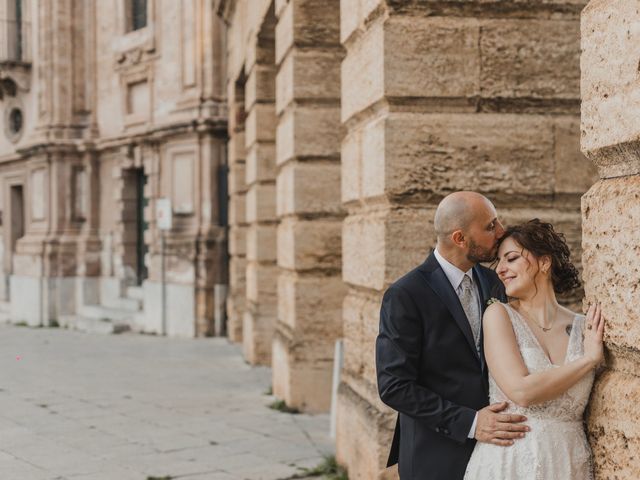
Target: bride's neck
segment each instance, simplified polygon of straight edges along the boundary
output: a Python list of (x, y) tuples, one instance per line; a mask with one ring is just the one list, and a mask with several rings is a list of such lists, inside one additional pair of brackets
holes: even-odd
[(518, 299), (518, 309), (545, 327), (553, 323), (558, 311), (559, 307), (555, 294), (552, 288), (539, 287), (538, 292), (532, 292), (531, 296), (523, 297)]

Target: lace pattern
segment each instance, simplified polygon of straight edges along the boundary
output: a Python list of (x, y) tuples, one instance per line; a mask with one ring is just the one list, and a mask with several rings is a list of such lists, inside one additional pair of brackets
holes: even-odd
[[(558, 398), (526, 408), (514, 405), (500, 389), (493, 378), (489, 375), (490, 403), (509, 401), (510, 405), (505, 412), (525, 415), (532, 430), (510, 447), (502, 447), (481, 443), (477, 443), (466, 471), (465, 480), (530, 480), (562, 479), (571, 480), (593, 480), (591, 453), (583, 427), (583, 414), (588, 401), (595, 374), (591, 372)], [(523, 360), (530, 374), (558, 367), (553, 365), (524, 319), (509, 304), (503, 304), (509, 315)], [(585, 321), (584, 315), (575, 315), (567, 349), (565, 364), (583, 356), (583, 344)]]

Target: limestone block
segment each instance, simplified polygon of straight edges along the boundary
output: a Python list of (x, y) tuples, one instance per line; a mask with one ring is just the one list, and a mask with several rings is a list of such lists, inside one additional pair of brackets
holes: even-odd
[(246, 142), (244, 129), (233, 133), (228, 143), (228, 150), (229, 165), (233, 165), (236, 163), (243, 163), (246, 156), (246, 149), (245, 144)]
[(364, 29), (365, 21), (370, 14), (377, 8), (385, 3), (385, 0), (340, 0), (340, 41), (344, 44), (355, 31)]
[(307, 361), (301, 361), (292, 358), (286, 344), (277, 334), (274, 338), (272, 354), (273, 381), (274, 395), (285, 400), (286, 404), (299, 410), (310, 413), (328, 412), (331, 402), (332, 376), (332, 361), (333, 345), (325, 345), (325, 360)]
[(247, 202), (245, 194), (236, 194), (231, 196), (229, 200), (228, 211), (228, 218), (229, 224), (240, 224), (246, 222), (246, 204)]
[(276, 45), (275, 60), (277, 64), (281, 62), (288, 50), (293, 45), (311, 46), (316, 45), (339, 44), (339, 16), (340, 12), (339, 0), (327, 0), (320, 2), (313, 0), (290, 0), (288, 4), (280, 13), (276, 30)]
[(579, 68), (580, 40), (579, 24), (572, 20), (517, 20), (487, 20), (482, 22), (480, 41), (482, 64), (480, 72), (480, 82), (483, 97), (516, 97), (574, 99), (580, 98), (580, 72)]
[(592, 162), (582, 155), (580, 151), (580, 122), (578, 118), (568, 116), (557, 118), (554, 126), (555, 150), (554, 156), (555, 164), (555, 192), (582, 195), (598, 178), (596, 169)]
[(582, 217), (583, 221), (583, 262), (586, 298), (587, 302), (601, 301), (607, 320), (606, 342), (621, 348), (636, 351), (640, 342), (640, 292), (639, 283), (640, 273), (638, 233), (640, 229), (640, 177), (632, 176), (598, 181), (583, 197)]
[(355, 129), (347, 134), (342, 141), (341, 150), (341, 200), (345, 203), (357, 200), (362, 197), (362, 189), (363, 183), (361, 179), (361, 167), (360, 169), (362, 155), (361, 151), (362, 143), (362, 129)]
[(275, 130), (276, 126), (275, 107), (273, 103), (260, 103), (254, 105), (252, 109), (248, 113), (245, 126), (245, 145), (248, 149), (254, 142), (259, 141), (271, 142), (275, 140)]
[(253, 365), (260, 365), (271, 366), (271, 356), (272, 342), (275, 319), (273, 316), (267, 316), (255, 313), (249, 310), (244, 312), (242, 329), (243, 333), (243, 352), (245, 360)]
[[(422, 114), (397, 112), (367, 127), (363, 134), (362, 189), (365, 197), (385, 194), (392, 197), (401, 197), (419, 192), (445, 194), (451, 191), (466, 189), (483, 192), (523, 193), (540, 198), (553, 193), (553, 182), (541, 182), (539, 178), (553, 178), (554, 172), (553, 156), (554, 152), (553, 119), (544, 116), (500, 114)], [(384, 120), (384, 136), (381, 131)], [(384, 141), (384, 148), (378, 147)]]
[(247, 188), (245, 178), (246, 174), (245, 169), (245, 163), (235, 163), (229, 165), (228, 180), (228, 191), (229, 195), (234, 195), (238, 193), (245, 193)]
[(341, 65), (341, 116), (342, 123), (357, 113), (380, 100), (384, 97), (385, 83), (384, 76), (385, 66), (383, 22), (375, 21), (358, 41), (348, 48), (346, 56)]
[(279, 217), (292, 214), (337, 213), (341, 212), (340, 191), (340, 165), (336, 163), (288, 162), (281, 168), (276, 182), (277, 198), (277, 213)]
[(639, 359), (636, 351), (629, 356), (631, 371), (621, 371), (617, 369), (614, 362), (613, 369), (605, 372), (597, 381), (592, 393), (588, 413), (588, 435), (595, 461), (596, 478), (627, 479), (640, 478), (640, 465), (637, 460), (640, 454), (640, 429), (637, 421), (637, 410), (640, 399), (640, 382), (636, 374)]
[(334, 219), (326, 219), (304, 220), (292, 218), (285, 218), (279, 223), (277, 236), (278, 263), (280, 267), (298, 271), (324, 269), (339, 270), (341, 262), (341, 221)]
[(330, 51), (324, 50), (310, 50), (292, 49), (282, 62), (276, 78), (276, 112), (278, 116), (293, 100), (323, 99), (321, 100), (334, 99), (338, 102), (340, 97), (340, 64), (342, 57), (341, 50)]
[(273, 65), (269, 64), (266, 65), (256, 64), (251, 70), (245, 85), (245, 110), (250, 111), (257, 101), (262, 102), (271, 103), (275, 102), (275, 70)]
[(416, 266), (423, 262), (434, 243), (435, 237), (432, 225), (434, 211), (425, 209), (407, 209), (386, 211), (382, 210), (350, 215), (343, 222), (342, 248), (343, 252), (343, 280), (348, 283), (378, 290), (382, 290), (389, 284)]
[(249, 226), (247, 233), (247, 261), (276, 261), (276, 225), (263, 225), (255, 224)]
[[(297, 341), (306, 340), (329, 344), (329, 356), (332, 356), (331, 350), (336, 339), (342, 336), (342, 305), (346, 287), (339, 276), (302, 276), (295, 273), (283, 270), (278, 277), (278, 320), (291, 328)], [(297, 355), (308, 358), (306, 352), (302, 351)]]
[(275, 179), (275, 143), (256, 142), (252, 146), (247, 153), (246, 166), (246, 184), (251, 184), (258, 181), (269, 180)]
[(277, 129), (277, 161), (279, 165), (295, 157), (335, 157), (339, 155), (340, 142), (342, 131), (339, 119), (339, 108), (329, 105), (306, 105), (287, 110), (280, 118)]
[(479, 26), (477, 20), (462, 18), (399, 16), (391, 16), (384, 25), (384, 52), (369, 52), (369, 55), (384, 55), (384, 78), (386, 95), (396, 97), (470, 97), (479, 94), (480, 63), (479, 40)]
[(275, 220), (276, 216), (276, 207), (275, 209), (276, 197), (275, 182), (267, 184), (255, 184), (251, 186), (246, 196), (246, 222), (267, 221)]
[[(380, 307), (382, 294), (365, 293), (353, 289), (344, 297), (343, 308), (344, 362), (343, 367), (344, 371), (364, 379), (366, 374), (366, 380), (373, 384), (377, 383), (374, 373), (372, 377), (371, 372), (375, 370), (375, 338), (378, 332)], [(376, 332), (372, 337), (371, 331)]]
[(386, 464), (392, 440), (395, 415), (387, 411), (382, 413), (370, 403), (359, 395), (349, 386), (349, 379), (342, 383), (339, 390), (337, 420), (336, 445), (336, 457), (339, 463), (347, 466), (350, 479), (361, 480), (397, 480), (397, 467), (386, 469)]
[(640, 108), (640, 89), (637, 82), (640, 53), (640, 31), (636, 28), (640, 15), (635, 2), (620, 0), (591, 1), (581, 15), (582, 54), (581, 58), (582, 126), (581, 144), (583, 152), (597, 165), (601, 178), (640, 173), (639, 147), (640, 127), (636, 114)]
[(246, 297), (246, 273), (247, 263), (244, 257), (235, 256), (230, 259), (229, 272), (230, 289), (232, 293), (239, 292), (243, 298)]
[(244, 226), (236, 226), (232, 225), (229, 229), (229, 233), (228, 244), (229, 254), (233, 256), (244, 256), (246, 253), (246, 247), (247, 243), (246, 236), (246, 232), (247, 228)]
[(247, 299), (256, 305), (253, 310), (258, 310), (262, 314), (276, 315), (277, 307), (277, 281), (278, 269), (275, 265), (265, 264), (261, 264), (254, 262), (248, 262), (246, 272), (246, 289)]

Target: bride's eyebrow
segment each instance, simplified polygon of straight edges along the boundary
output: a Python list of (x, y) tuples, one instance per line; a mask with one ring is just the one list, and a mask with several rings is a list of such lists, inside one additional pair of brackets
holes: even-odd
[(509, 254), (512, 253), (520, 254), (520, 252), (516, 251), (508, 251), (504, 253), (503, 256), (504, 257)]

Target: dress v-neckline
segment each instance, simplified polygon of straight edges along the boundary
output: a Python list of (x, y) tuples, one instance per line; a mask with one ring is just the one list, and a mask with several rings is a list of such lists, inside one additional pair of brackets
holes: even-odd
[(538, 339), (525, 319), (515, 308), (507, 303), (506, 305), (515, 313), (519, 320), (524, 326), (540, 351), (549, 364), (554, 367), (559, 367), (567, 364), (568, 357), (572, 339), (574, 334), (576, 321), (580, 315), (575, 314), (573, 320), (571, 324), (571, 331), (568, 340), (563, 362), (562, 364), (554, 364), (550, 357), (542, 347)]

